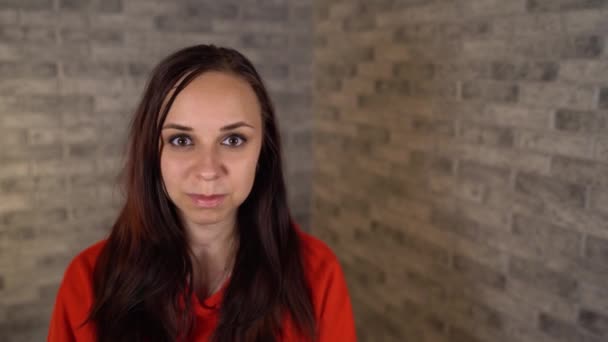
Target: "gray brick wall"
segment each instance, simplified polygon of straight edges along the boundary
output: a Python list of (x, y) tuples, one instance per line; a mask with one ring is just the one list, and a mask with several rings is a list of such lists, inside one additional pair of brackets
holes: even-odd
[(608, 99), (608, 2), (572, 0), (463, 0), (459, 1), (391, 0), (368, 1), (320, 0), (314, 4), (313, 105), (314, 112), (313, 149), (314, 158), (312, 230), (332, 246), (344, 264), (354, 305), (360, 341), (471, 342), (596, 342), (608, 340), (608, 142), (606, 138)]
[(266, 80), (276, 104), (286, 149), (286, 166), (290, 200), (297, 220), (306, 228), (309, 224), (311, 190), (311, 77), (312, 53), (310, 0), (273, 1), (51, 0), (0, 0), (0, 178), (0, 341), (41, 341), (45, 339), (48, 321), (58, 285), (68, 261), (81, 249), (104, 236), (115, 217), (121, 199), (115, 182), (121, 162), (127, 124), (151, 68), (165, 55), (183, 46), (200, 43), (211, 43), (236, 47), (252, 59)]

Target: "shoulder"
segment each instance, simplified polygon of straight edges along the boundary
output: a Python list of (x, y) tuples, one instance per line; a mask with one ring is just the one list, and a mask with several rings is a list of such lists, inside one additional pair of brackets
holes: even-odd
[(339, 259), (329, 246), (321, 240), (306, 232), (297, 229), (300, 239), (305, 273), (308, 280), (311, 293), (311, 297), (320, 333), (319, 341), (356, 341), (353, 312), (346, 280)]
[(328, 294), (337, 290), (340, 291), (344, 290), (345, 280), (343, 271), (339, 259), (331, 248), (323, 241), (309, 233), (297, 229), (300, 240), (304, 271), (317, 304), (322, 304)]
[(337, 257), (330, 247), (324, 242), (311, 234), (300, 229), (297, 229), (298, 235), (299, 236), (301, 249), (307, 273), (318, 274), (329, 272), (333, 269), (339, 266), (339, 261)]
[(105, 240), (97, 242), (82, 250), (73, 258), (65, 270), (58, 294), (58, 300), (64, 302), (69, 307), (78, 307), (79, 312), (82, 306), (86, 307), (92, 303), (93, 291), (93, 274), (97, 260), (106, 242)]
[(88, 247), (81, 251), (74, 257), (65, 270), (57, 295), (49, 328), (48, 341), (93, 341), (94, 332), (90, 325), (80, 326), (86, 319), (93, 302), (93, 274), (97, 260), (106, 242), (102, 240)]
[(94, 271), (95, 265), (100, 254), (102, 250), (106, 243), (106, 240), (104, 239), (93, 244), (80, 251), (72, 260), (68, 266), (65, 272), (64, 277), (64, 282), (68, 279), (75, 278), (90, 277)]

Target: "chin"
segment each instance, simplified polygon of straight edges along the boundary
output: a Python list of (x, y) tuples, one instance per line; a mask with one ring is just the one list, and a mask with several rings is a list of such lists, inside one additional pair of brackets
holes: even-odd
[(193, 223), (202, 225), (207, 224), (211, 224), (215, 223), (220, 222), (228, 218), (229, 216), (225, 209), (221, 208), (209, 209), (201, 209), (197, 208), (195, 209), (191, 209), (187, 211), (183, 212), (183, 217), (188, 221)]

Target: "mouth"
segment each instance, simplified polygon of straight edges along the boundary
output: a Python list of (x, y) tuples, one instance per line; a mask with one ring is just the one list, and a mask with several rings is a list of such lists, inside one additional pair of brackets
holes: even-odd
[(203, 208), (213, 208), (218, 206), (222, 203), (226, 196), (227, 195), (221, 194), (208, 195), (192, 194), (187, 194), (192, 200), (195, 206)]

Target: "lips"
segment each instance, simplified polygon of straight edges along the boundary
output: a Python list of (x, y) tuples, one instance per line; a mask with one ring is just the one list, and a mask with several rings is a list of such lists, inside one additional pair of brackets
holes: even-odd
[(192, 200), (194, 204), (198, 207), (209, 208), (217, 207), (222, 203), (226, 196), (221, 194), (211, 195), (187, 194)]

